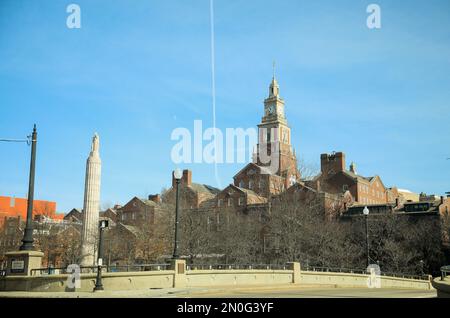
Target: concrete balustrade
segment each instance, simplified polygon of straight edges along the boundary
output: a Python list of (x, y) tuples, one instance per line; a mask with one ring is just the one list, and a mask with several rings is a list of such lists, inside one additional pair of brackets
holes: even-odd
[[(167, 288), (174, 287), (178, 288), (193, 287), (224, 286), (262, 286), (295, 284), (304, 285), (333, 285), (337, 287), (367, 287), (368, 275), (347, 273), (319, 272), (301, 271), (300, 264), (295, 262), (287, 264), (286, 270), (258, 269), (227, 269), (187, 270), (185, 260), (174, 260), (171, 265), (170, 270), (135, 272), (103, 273), (103, 283), (105, 290), (136, 290), (154, 288)], [(30, 291), (69, 292), (74, 290), (67, 287), (69, 275), (27, 276), (8, 276), (0, 279), (0, 291)], [(423, 289), (432, 289), (431, 281), (381, 276), (381, 288), (400, 288)], [(95, 284), (95, 274), (80, 274), (81, 286), (75, 291), (92, 291)]]
[(437, 296), (440, 298), (450, 298), (450, 277), (445, 277), (447, 278), (442, 279), (439, 277), (435, 278), (434, 278), (432, 282), (432, 286), (437, 290)]

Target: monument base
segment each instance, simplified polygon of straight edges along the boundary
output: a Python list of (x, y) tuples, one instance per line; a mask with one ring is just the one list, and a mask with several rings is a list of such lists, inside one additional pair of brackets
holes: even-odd
[(186, 287), (187, 284), (186, 279), (186, 261), (182, 259), (172, 259), (170, 262), (170, 269), (175, 271), (173, 283), (173, 287), (176, 288), (182, 288)]
[(31, 270), (41, 268), (41, 261), (44, 253), (37, 251), (12, 251), (5, 254), (7, 262), (6, 276), (31, 276)]

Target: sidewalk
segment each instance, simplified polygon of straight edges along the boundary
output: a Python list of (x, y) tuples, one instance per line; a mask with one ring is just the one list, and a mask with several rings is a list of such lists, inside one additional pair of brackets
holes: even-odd
[[(107, 290), (100, 292), (28, 292), (18, 291), (0, 292), (0, 298), (123, 298), (176, 297), (190, 297), (190, 295), (195, 295), (198, 297), (199, 295), (220, 294), (225, 294), (235, 292), (255, 292), (264, 293), (265, 291), (269, 291), (278, 290), (276, 291), (299, 289), (307, 289), (313, 287), (319, 287), (316, 285), (304, 285), (300, 286), (292, 285), (283, 285), (263, 286), (242, 286), (238, 287), (228, 286), (201, 287), (193, 288), (164, 288), (140, 290), (109, 291)], [(334, 285), (322, 285), (321, 288), (334, 288)]]

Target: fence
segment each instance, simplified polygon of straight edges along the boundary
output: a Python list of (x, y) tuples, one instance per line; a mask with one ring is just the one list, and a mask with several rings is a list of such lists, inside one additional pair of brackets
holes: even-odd
[(208, 264), (200, 264), (198, 265), (187, 265), (186, 268), (187, 271), (196, 270), (241, 270), (245, 269), (250, 270), (284, 270), (288, 269), (287, 265), (273, 264), (216, 264), (212, 265)]
[(447, 266), (443, 266), (440, 268), (441, 274), (441, 280), (445, 280), (445, 279), (450, 272), (450, 265), (445, 265)]
[[(135, 264), (131, 265), (106, 265), (102, 266), (102, 272), (131, 272), (152, 271), (156, 271), (165, 270), (169, 269), (170, 264)], [(68, 274), (67, 268), (54, 268), (52, 267), (48, 268), (31, 269), (31, 276), (55, 275), (56, 274)], [(97, 273), (98, 270), (98, 266), (80, 266), (80, 273)]]
[[(366, 269), (357, 269), (341, 268), (323, 267), (311, 266), (307, 266), (303, 270), (315, 272), (328, 272), (347, 273), (362, 274), (366, 274), (368, 273)], [(385, 276), (401, 278), (421, 280), (429, 280), (429, 279), (428, 275), (419, 275), (403, 274), (388, 272), (384, 272), (380, 271), (380, 276)]]
[[(200, 264), (196, 265), (186, 265), (186, 271), (203, 270), (286, 270), (288, 269), (287, 265), (279, 264)], [(102, 271), (107, 272), (132, 272), (153, 271), (168, 270), (170, 265), (168, 264), (134, 264), (130, 265), (106, 265), (102, 266)], [(316, 272), (330, 272), (341, 273), (364, 274), (368, 273), (366, 269), (335, 268), (331, 267), (311, 266), (308, 265), (302, 268), (303, 271)], [(37, 276), (59, 274), (67, 274), (67, 268), (50, 268), (31, 269), (31, 276)], [(385, 272), (381, 272), (380, 275), (385, 276), (410, 279), (423, 280), (427, 280), (429, 279), (428, 275), (416, 275), (404, 274)], [(80, 273), (97, 273), (98, 267), (96, 266), (80, 266)], [(443, 266), (441, 269), (443, 279), (450, 271), (450, 266)], [(0, 271), (0, 276), (4, 276), (4, 272)]]

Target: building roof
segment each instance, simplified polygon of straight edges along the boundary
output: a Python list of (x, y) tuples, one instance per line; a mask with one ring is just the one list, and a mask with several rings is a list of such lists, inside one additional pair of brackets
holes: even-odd
[(221, 190), (211, 186), (204, 184), (192, 183), (190, 186), (193, 190), (197, 192), (210, 194), (215, 195), (221, 191)]
[(272, 175), (273, 174), (269, 168), (262, 166), (260, 166), (254, 163), (248, 163), (247, 165), (242, 168), (239, 172), (234, 175), (234, 179), (235, 178), (239, 175), (246, 170), (251, 167), (259, 171), (259, 173), (264, 174)]
[(239, 189), (247, 194), (248, 201), (250, 201), (253, 203), (266, 203), (268, 199), (259, 195), (253, 191), (248, 189), (237, 187)]
[(124, 228), (132, 234), (137, 237), (138, 236), (139, 236), (141, 232), (136, 226), (128, 225), (121, 223), (117, 223)]

